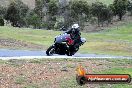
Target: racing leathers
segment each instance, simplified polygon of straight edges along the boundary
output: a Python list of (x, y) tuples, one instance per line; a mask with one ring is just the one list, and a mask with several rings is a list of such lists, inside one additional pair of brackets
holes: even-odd
[(65, 32), (68, 34), (70, 34), (71, 37), (74, 42), (73, 45), (70, 46), (70, 48), (71, 50), (69, 51), (74, 51), (72, 50), (76, 51), (72, 53), (76, 53), (78, 50), (81, 43), (81, 34), (79, 30), (80, 29), (76, 29), (72, 28), (69, 30)]

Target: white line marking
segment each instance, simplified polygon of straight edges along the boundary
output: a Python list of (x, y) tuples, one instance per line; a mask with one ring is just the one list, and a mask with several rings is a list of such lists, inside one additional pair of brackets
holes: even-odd
[(19, 57), (0, 57), (0, 59), (4, 60), (17, 59), (39, 59), (48, 58), (52, 59), (61, 58), (68, 58), (75, 59), (79, 58), (86, 59), (113, 59), (111, 58), (115, 59), (113, 58), (118, 59), (132, 59), (131, 57), (124, 57), (120, 58), (114, 57), (79, 57), (65, 56), (21, 56)]

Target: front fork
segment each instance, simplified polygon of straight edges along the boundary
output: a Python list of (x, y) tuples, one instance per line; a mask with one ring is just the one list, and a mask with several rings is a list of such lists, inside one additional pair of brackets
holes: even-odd
[(70, 48), (70, 52), (73, 56), (79, 49), (79, 47), (71, 46)]

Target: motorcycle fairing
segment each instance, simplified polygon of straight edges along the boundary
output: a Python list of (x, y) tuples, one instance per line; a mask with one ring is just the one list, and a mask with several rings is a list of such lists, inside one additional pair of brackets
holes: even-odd
[(55, 37), (55, 43), (59, 43), (66, 42), (68, 37), (69, 38), (70, 38), (70, 34), (65, 33), (63, 34), (62, 34), (58, 36)]

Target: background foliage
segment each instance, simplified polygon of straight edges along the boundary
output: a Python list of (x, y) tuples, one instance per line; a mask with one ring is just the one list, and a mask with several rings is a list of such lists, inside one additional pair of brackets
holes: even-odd
[(114, 0), (113, 3), (109, 4), (107, 4), (100, 2), (95, 1), (90, 3), (90, 1), (82, 0), (35, 0), (35, 8), (32, 9), (30, 8), (24, 3), (20, 0), (12, 0), (8, 6), (9, 7), (6, 7), (0, 6), (0, 22), (2, 26), (3, 24), (3, 20), (6, 20), (11, 23), (12, 26), (17, 27), (26, 27), (37, 28), (39, 29), (44, 28), (50, 30), (50, 29), (57, 30), (63, 26), (67, 29), (69, 27), (74, 23), (78, 23), (81, 27), (82, 31), (83, 30), (87, 22), (89, 24), (97, 24), (97, 26), (104, 26), (104, 24), (107, 24), (108, 27), (109, 23), (112, 23), (112, 19), (116, 16), (118, 16), (118, 20), (122, 20), (123, 16), (128, 12), (129, 12), (131, 16), (132, 12), (132, 1), (130, 0)]

